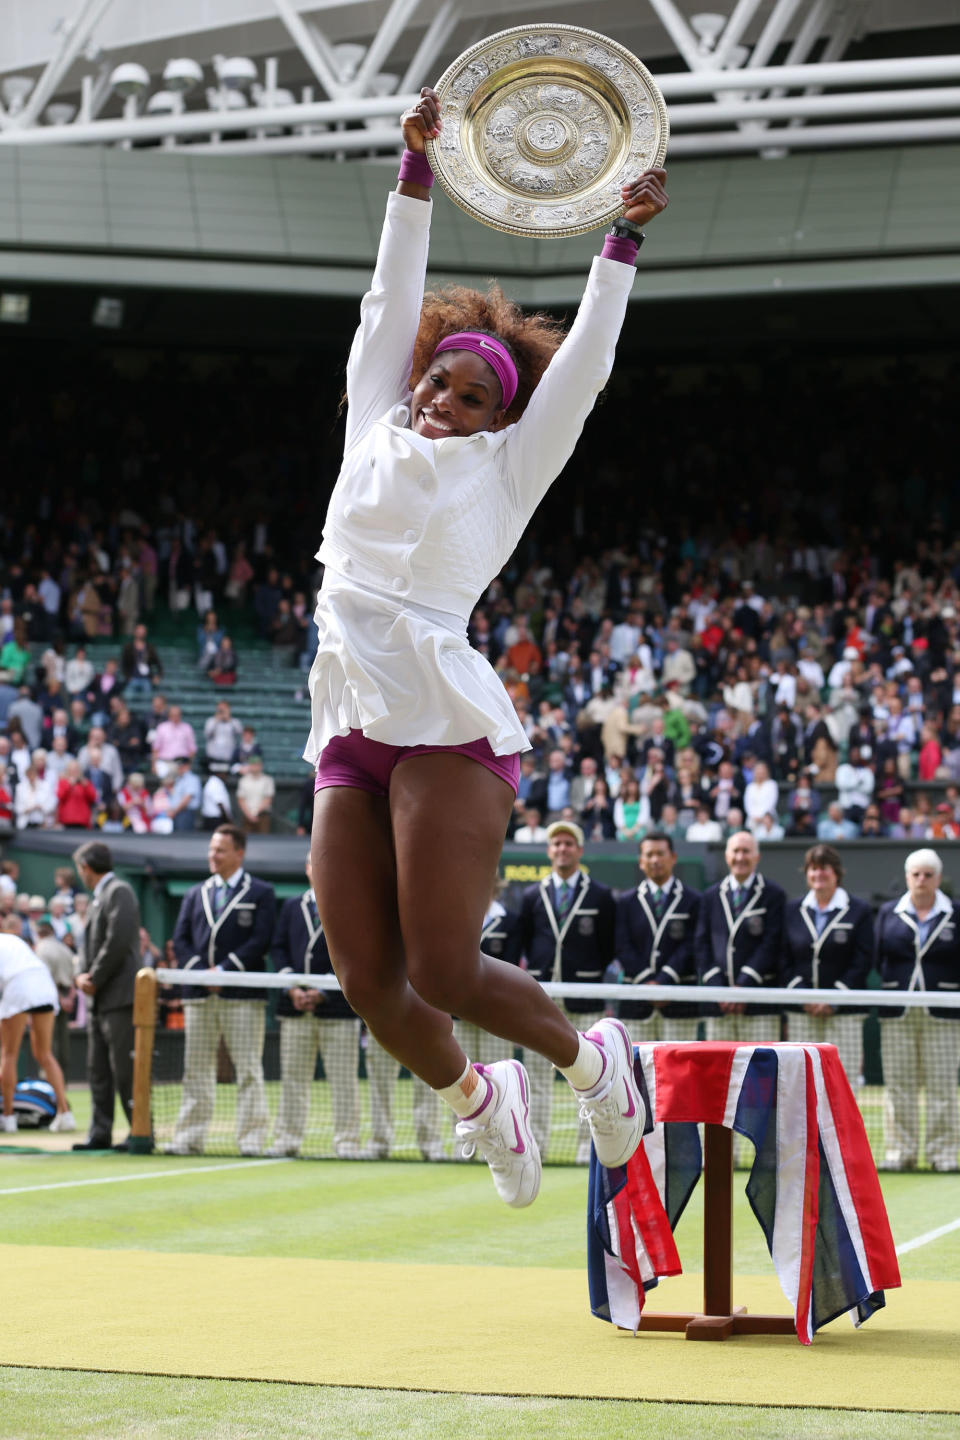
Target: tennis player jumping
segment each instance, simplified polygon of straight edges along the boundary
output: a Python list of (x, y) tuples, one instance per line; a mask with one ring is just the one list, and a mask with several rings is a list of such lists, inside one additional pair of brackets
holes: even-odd
[[(479, 952), (482, 923), (517, 787), (520, 753), (530, 746), (505, 689), (487, 661), (467, 643), (466, 624), (478, 599), (509, 558), (541, 499), (570, 457), (611, 365), (634, 274), (637, 240), (609, 235), (591, 270), (583, 300), (569, 335), (544, 315), (526, 316), (495, 288), (485, 295), (459, 286), (424, 297), (433, 180), (424, 143), (443, 128), (437, 95), (425, 88), (418, 104), (401, 117), (406, 147), (397, 188), (389, 197), (377, 264), (348, 362), (346, 441), (342, 468), (330, 502), (318, 557), (326, 567), (316, 612), (320, 645), (310, 677), (312, 728), (305, 756), (317, 765), (311, 864), (319, 909), (341, 989), (382, 1046), (441, 1095), (455, 1112), (464, 1153), (486, 1158), (501, 1198), (515, 1208), (530, 1204), (539, 1192), (541, 1160), (529, 1123), (529, 1086), (524, 1066), (509, 1058), (489, 1066), (473, 1065), (454, 1039), (451, 1014), (549, 1059), (573, 1086), (602, 1164), (625, 1165), (642, 1136), (644, 1117), (627, 1030), (610, 1018), (581, 1035), (525, 971)], [(626, 220), (638, 228), (666, 208), (665, 171), (651, 169), (622, 188)]]

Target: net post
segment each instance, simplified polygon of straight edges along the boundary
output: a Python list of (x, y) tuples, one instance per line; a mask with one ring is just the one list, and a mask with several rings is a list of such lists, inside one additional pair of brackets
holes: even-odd
[(133, 1012), (134, 1034), (133, 1114), (127, 1148), (132, 1153), (149, 1153), (153, 1150), (151, 1111), (151, 1089), (157, 994), (157, 976), (152, 968), (142, 968), (136, 975)]

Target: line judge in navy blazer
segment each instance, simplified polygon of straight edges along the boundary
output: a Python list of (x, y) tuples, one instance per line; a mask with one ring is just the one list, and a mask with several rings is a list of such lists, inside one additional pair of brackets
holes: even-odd
[[(236, 1133), (241, 1154), (260, 1154), (266, 1139), (268, 1120), (262, 1062), (265, 1028), (266, 990), (231, 987), (226, 983), (217, 989), (184, 986), (185, 1046), (182, 1102), (169, 1151), (176, 1154), (202, 1153), (216, 1098), (216, 1071), (219, 1040), (222, 1035), (235, 1070), (237, 1086)], [(208, 847), (209, 879), (190, 889), (184, 897), (173, 936), (173, 947), (180, 969), (220, 969), (226, 972), (264, 971), (274, 928), (275, 898), (272, 886), (251, 876), (244, 866), (246, 836), (236, 825), (224, 823), (211, 834)]]
[[(864, 989), (872, 962), (874, 941), (872, 909), (868, 903), (849, 895), (840, 883), (845, 872), (839, 852), (829, 844), (818, 843), (806, 851), (803, 870), (809, 889), (803, 898), (787, 900), (784, 915), (781, 984), (787, 988), (849, 990)], [(863, 1008), (834, 1007), (827, 1003), (803, 1003), (801, 995), (799, 1008), (788, 1013), (788, 1037), (790, 1041), (834, 1044), (851, 1085), (855, 1085), (861, 1072)]]
[[(913, 1170), (920, 1156), (919, 1093), (922, 1084), (926, 1093), (925, 1159), (936, 1171), (957, 1170), (959, 1138), (957, 1076), (960, 1063), (960, 1010), (933, 1006), (880, 1009), (881, 1051), (885, 1090), (884, 1120), (886, 1169)], [(925, 848), (911, 853), (905, 861), (906, 893), (897, 900), (884, 903), (877, 916), (875, 955), (883, 990), (921, 990), (956, 995), (960, 992), (960, 908), (941, 890), (942, 863), (936, 851)]]
[[(614, 956), (615, 904), (611, 889), (592, 879), (580, 868), (585, 841), (581, 827), (573, 821), (559, 820), (547, 827), (547, 856), (552, 869), (538, 884), (526, 888), (521, 905), (521, 931), (526, 968), (539, 981), (600, 983)], [(528, 1050), (524, 1056), (531, 1087), (531, 1125), (543, 1155), (547, 1153), (550, 1134), (555, 1067), (537, 1053)], [(579, 1029), (586, 1031), (602, 1017), (604, 1005), (592, 997), (572, 997), (557, 1003)], [(578, 1141), (578, 1163), (589, 1159), (589, 1137), (583, 1128)]]
[(360, 1159), (359, 1019), (339, 989), (319, 989), (310, 985), (310, 976), (334, 974), (315, 898), (309, 852), (304, 865), (308, 886), (301, 895), (286, 900), (280, 910), (272, 946), (272, 958), (276, 971), (304, 977), (302, 983), (280, 993), (277, 1009), (280, 1031), (281, 1100), (270, 1155), (298, 1155), (304, 1138), (318, 1049), (329, 1089), (333, 1119), (333, 1146), (338, 1159)]
[[(702, 894), (695, 940), (695, 955), (700, 984), (712, 986), (736, 986), (756, 990), (778, 984), (785, 891), (758, 871), (759, 849), (753, 834), (741, 830), (728, 838), (725, 855), (729, 875)], [(707, 1008), (707, 1040), (734, 1040), (755, 1044), (775, 1042), (780, 1038), (779, 1006), (746, 1006), (740, 1001), (731, 1001)]]
[[(641, 841), (639, 849), (640, 885), (617, 898), (615, 948), (624, 983), (638, 987), (648, 983), (696, 985), (697, 979), (693, 944), (701, 896), (675, 875), (676, 855), (671, 837), (653, 830)], [(626, 1023), (634, 1041), (664, 1040), (673, 1041), (697, 1039), (699, 1007), (695, 1004), (672, 1003), (652, 1005), (639, 999), (621, 1001), (618, 1014)]]

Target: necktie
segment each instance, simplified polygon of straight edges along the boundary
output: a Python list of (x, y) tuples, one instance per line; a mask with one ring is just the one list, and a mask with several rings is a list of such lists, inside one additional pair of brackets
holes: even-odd
[(228, 886), (220, 880), (215, 887), (213, 902), (213, 911), (215, 919), (218, 919), (223, 912), (227, 902), (228, 894)]
[(746, 891), (745, 887), (739, 886), (733, 886), (733, 911), (734, 915), (738, 915), (746, 899)]
[(573, 886), (564, 880), (561, 883), (558, 894), (558, 913), (560, 918), (563, 919), (569, 910), (572, 900), (573, 894)]
[(657, 887), (653, 887), (653, 908), (654, 914), (657, 920), (662, 919), (665, 903), (665, 899), (662, 888)]

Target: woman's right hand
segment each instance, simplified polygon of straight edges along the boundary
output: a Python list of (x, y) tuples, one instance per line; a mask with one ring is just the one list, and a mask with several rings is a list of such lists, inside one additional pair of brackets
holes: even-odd
[(417, 105), (401, 114), (401, 125), (405, 145), (408, 150), (418, 153), (425, 153), (425, 138), (436, 138), (442, 129), (439, 101), (435, 91), (429, 87), (423, 87), (420, 100)]

